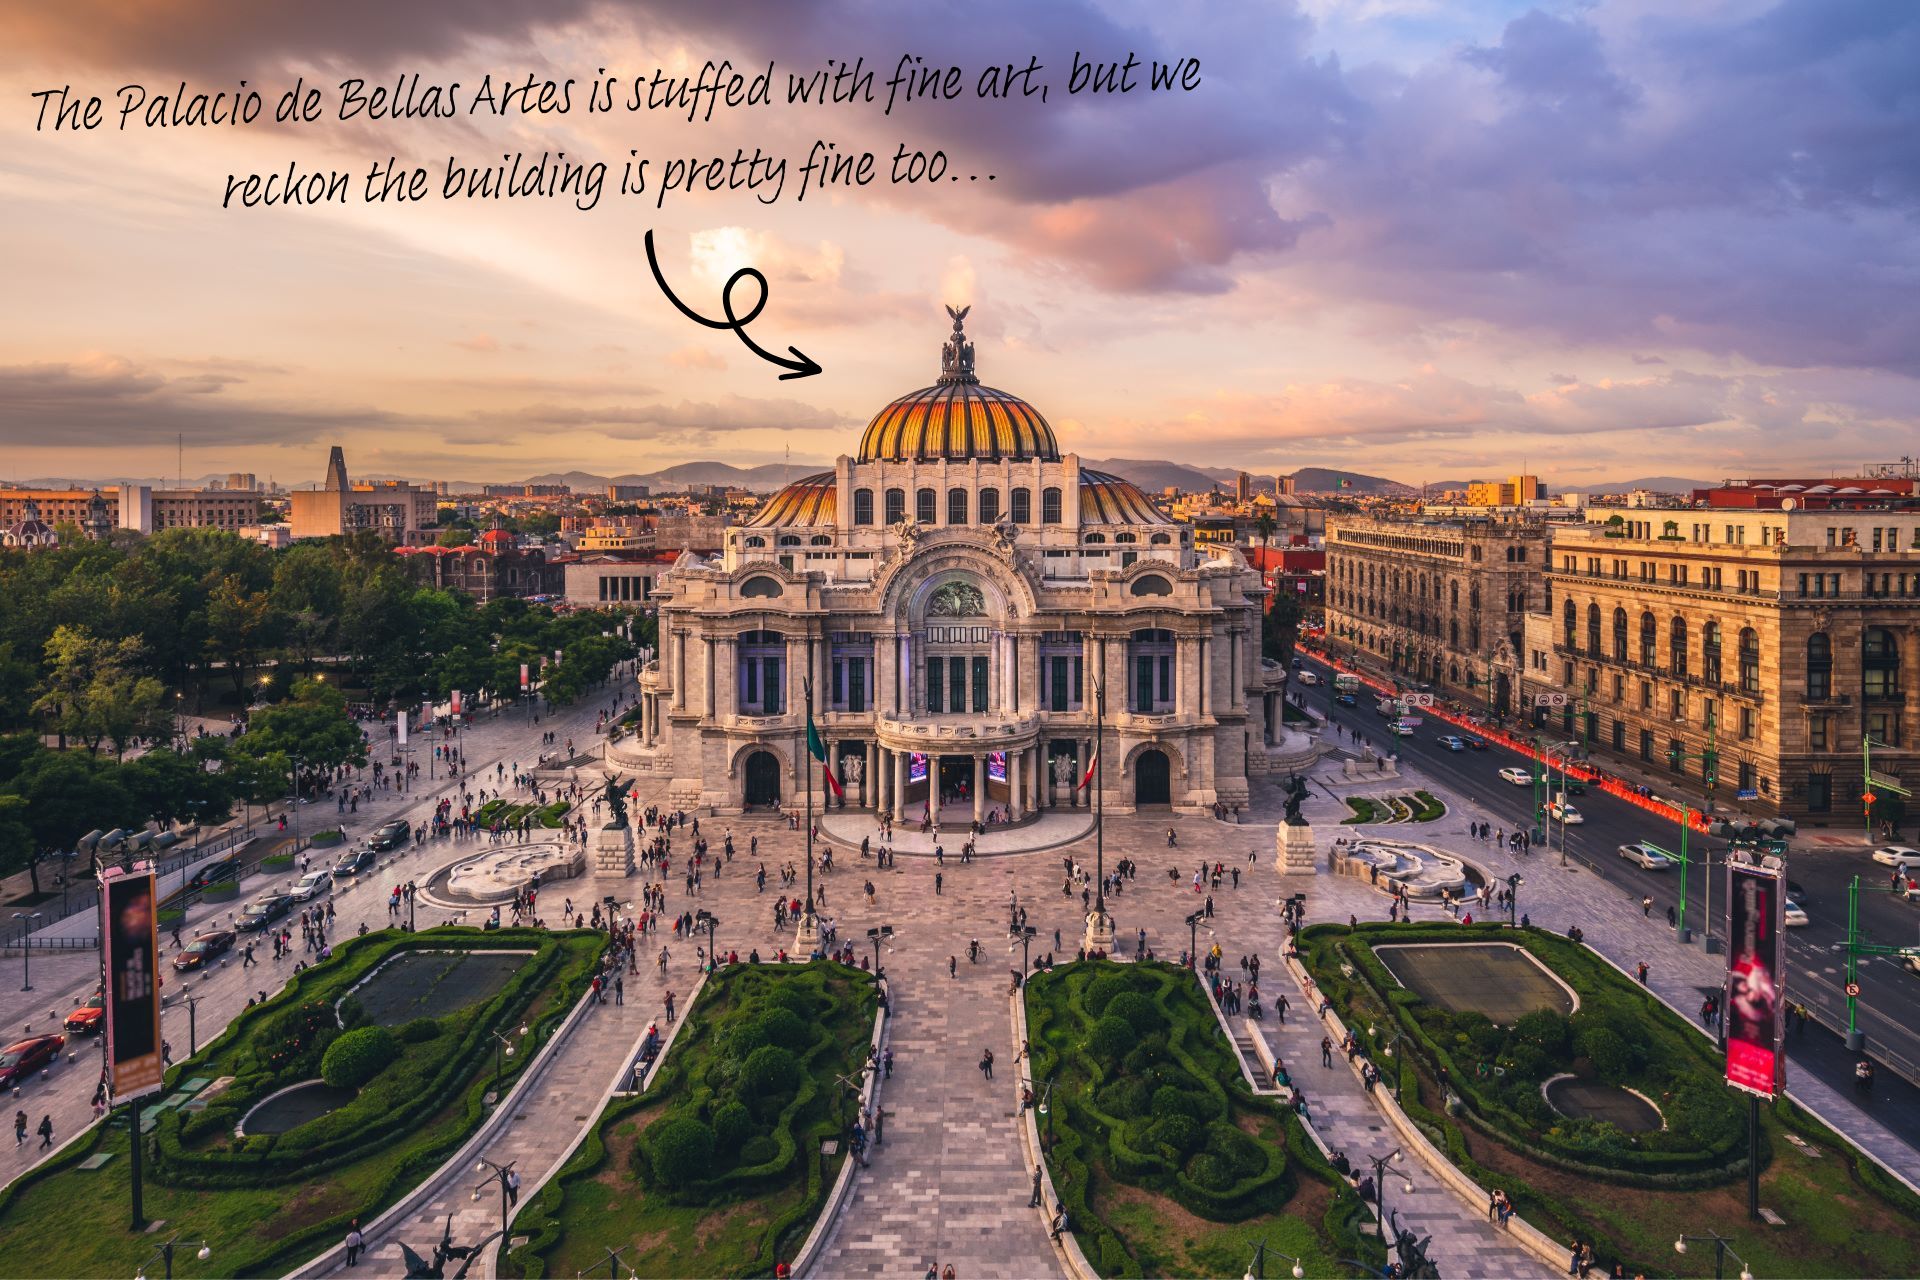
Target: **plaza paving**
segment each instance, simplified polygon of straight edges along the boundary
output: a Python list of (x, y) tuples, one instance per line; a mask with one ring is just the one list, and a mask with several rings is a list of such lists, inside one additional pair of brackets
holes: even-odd
[[(870, 957), (866, 928), (888, 923), (896, 936), (882, 957), (894, 996), (890, 1034), (897, 1067), (884, 1092), (884, 1139), (827, 1238), (816, 1275), (920, 1275), (934, 1262), (968, 1278), (1058, 1275), (1062, 1269), (1038, 1215), (1026, 1207), (1030, 1170), (1024, 1166), (1009, 1078), (1021, 1070), (1007, 1008), (1011, 972), (1020, 961), (1005, 939), (1009, 903), (1017, 899), (1038, 931), (1035, 953), (1072, 957), (1085, 913), (1078, 890), (1062, 893), (1064, 856), (1092, 862), (1091, 837), (1061, 849), (945, 863), (908, 855), (884, 872), (842, 847), (836, 872), (819, 877), (824, 911)], [(1242, 826), (1164, 812), (1108, 819), (1107, 860), (1135, 859), (1138, 877), (1110, 901), (1127, 952), (1140, 928), (1159, 957), (1176, 959), (1190, 938), (1184, 917), (1205, 901), (1190, 888), (1195, 867), (1218, 860), (1241, 871), (1239, 888), (1224, 885), (1198, 943), (1221, 945), (1230, 976), (1242, 955), (1259, 953), (1280, 991), (1283, 931), (1276, 905), (1285, 893), (1306, 892), (1308, 921), (1385, 918), (1387, 901), (1358, 880), (1321, 873), (1284, 880), (1274, 868), (1273, 825), (1281, 814), (1278, 788), (1260, 784)], [(592, 1008), (482, 1155), (497, 1162), (512, 1160), (530, 1189), (559, 1161), (625, 1067), (666, 986), (685, 996), (696, 980), (693, 946), (668, 944), (674, 953), (665, 979), (646, 961), (626, 980), (625, 1005)], [(1427, 783), (1453, 806), (1446, 819), (1419, 827), (1419, 838), (1469, 856), (1496, 873), (1525, 865), (1522, 907), (1544, 928), (1581, 924), (1589, 942), (1625, 968), (1648, 959), (1653, 988), (1684, 1010), (1717, 972), (1712, 958), (1675, 944), (1669, 932), (1587, 871), (1555, 867), (1545, 854), (1518, 860), (1467, 837), (1472, 801)], [(773, 894), (755, 891), (753, 870), (802, 860), (806, 834), (771, 816), (704, 820), (715, 849), (729, 828), (741, 853), (697, 901), (720, 916), (720, 947), (769, 956), (792, 938), (772, 925)], [(1447, 1190), (1410, 1155), (1400, 1167), (1414, 1192), (1391, 1181), (1387, 1200), (1410, 1229), (1433, 1236), (1432, 1252), (1447, 1276), (1540, 1275), (1547, 1269), (1487, 1225), (1483, 1210)], [(1319, 1068), (1320, 1029), (1302, 992), (1288, 990), (1294, 1013), (1284, 1030), (1267, 1020), (1268, 1038), (1308, 1090), (1321, 1138), (1357, 1161), (1393, 1147), (1392, 1130), (1347, 1067)], [(499, 1199), (477, 1175), (459, 1177), (399, 1227), (369, 1240), (376, 1275), (392, 1272), (401, 1238), (419, 1249), (437, 1239), (449, 1212), (462, 1243), (498, 1227)], [(0, 995), (0, 1017), (14, 1029), (62, 1013), (93, 984), (90, 954), (48, 961), (36, 956), (36, 992)], [(386, 923), (386, 886), (470, 855), (475, 846), (436, 843), (340, 894), (337, 933)], [(194, 982), (201, 1042), (215, 1034), (255, 990), (278, 988), (292, 962), (241, 972), (237, 959)], [(62, 1139), (85, 1122), (95, 1069), (86, 1043), (80, 1061), (28, 1086), (19, 1106), (53, 1115)], [(512, 717), (475, 726), (465, 744), (474, 770), (530, 755), (530, 729)], [(543, 901), (634, 900), (642, 880), (589, 877), (546, 885)], [(1808, 1096), (1827, 1116), (1910, 1164), (1916, 1156), (1834, 1096)], [(355, 831), (400, 814), (419, 818), (446, 785), (363, 806)], [(1323, 844), (1342, 833), (1340, 805), (1316, 788), (1305, 809)], [(598, 703), (542, 723), (585, 742)], [(186, 1012), (168, 1006), (167, 1036), (184, 1049)], [(681, 881), (667, 883), (669, 913), (689, 908)], [(997, 1080), (985, 1081), (977, 1065), (984, 1049), (994, 1051)], [(201, 910), (192, 924), (223, 917), (238, 903)], [(34, 1159), (26, 1147), (12, 1155), (11, 1177)], [(1439, 907), (1415, 907), (1416, 919), (1442, 918)], [(759, 836), (758, 858), (745, 854), (749, 836)], [(249, 883), (241, 902), (268, 883)]]

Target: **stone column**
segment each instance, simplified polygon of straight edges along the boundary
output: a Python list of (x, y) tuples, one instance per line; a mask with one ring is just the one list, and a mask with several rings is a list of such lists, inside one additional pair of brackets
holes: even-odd
[(705, 690), (704, 715), (711, 720), (716, 714), (716, 639), (707, 636), (704, 640), (704, 678)]
[(687, 706), (687, 685), (686, 637), (684, 631), (676, 630), (674, 634), (676, 653), (674, 677), (674, 687), (675, 707), (684, 711)]
[(1195, 711), (1197, 716), (1204, 718), (1208, 712), (1208, 692), (1211, 675), (1207, 659), (1208, 637), (1203, 633), (1197, 638), (1196, 645), (1197, 659), (1194, 684), (1195, 690)]
[(1026, 749), (1008, 753), (1007, 774), (1009, 795), (1008, 804), (1009, 821), (1018, 821), (1022, 816), (1023, 785), (1026, 766)]
[(976, 823), (982, 822), (985, 816), (986, 800), (986, 756), (977, 752), (973, 757), (973, 818)]
[(878, 813), (879, 756), (880, 752), (877, 741), (870, 741), (866, 747), (860, 797), (860, 803), (863, 808), (871, 807)]
[(1033, 784), (1031, 790), (1033, 798), (1033, 807), (1037, 814), (1043, 807), (1049, 807), (1049, 800), (1046, 775), (1047, 757), (1045, 751), (1045, 739), (1040, 739), (1032, 750)]
[(896, 822), (904, 823), (907, 817), (905, 808), (907, 783), (908, 752), (893, 750), (892, 797), (893, 815)]

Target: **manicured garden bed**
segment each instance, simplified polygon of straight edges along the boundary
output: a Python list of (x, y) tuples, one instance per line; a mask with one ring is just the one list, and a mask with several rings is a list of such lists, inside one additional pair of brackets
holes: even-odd
[[(282, 994), (241, 1014), (217, 1040), (168, 1074), (169, 1095), (147, 1099), (144, 1212), (186, 1238), (206, 1240), (214, 1254), (203, 1264), (188, 1249), (175, 1253), (175, 1275), (280, 1275), (337, 1242), (355, 1216), (364, 1224), (441, 1165), (482, 1121), (495, 1079), (494, 1029), (503, 1030), (519, 1052), (503, 1060), (507, 1087), (584, 992), (606, 941), (599, 933), (439, 928), (414, 935), (385, 931), (343, 941), (332, 960), (298, 974)], [(8, 1241), (8, 1262), (19, 1275), (131, 1276), (154, 1249), (154, 1240), (129, 1232), (128, 1129), (123, 1121), (109, 1126), (0, 1193), (0, 1237)], [(416, 950), (503, 949), (530, 951), (491, 997), (389, 1030), (369, 1022), (351, 998), (339, 1006), (351, 1027), (340, 1028), (334, 1002), (387, 959)], [(235, 1134), (235, 1127), (255, 1104), (290, 1085), (321, 1078), (357, 1092), (351, 1102), (283, 1133)], [(79, 1167), (97, 1153), (111, 1156), (98, 1170)], [(231, 1077), (225, 1089), (207, 1085)]]
[[(530, 1241), (504, 1258), (501, 1275), (570, 1277), (606, 1265), (607, 1250), (623, 1250), (619, 1268), (644, 1276), (765, 1276), (794, 1255), (810, 1230), (846, 1152), (846, 1133), (856, 1114), (854, 1098), (835, 1076), (856, 1078), (868, 1052), (876, 1006), (872, 978), (857, 969), (817, 960), (807, 965), (735, 965), (711, 975), (648, 1092), (612, 1102), (568, 1166), (526, 1206), (515, 1225)], [(825, 1161), (819, 1155), (823, 1138), (840, 1140), (840, 1153)]]
[(532, 825), (549, 829), (558, 829), (571, 806), (568, 801), (553, 801), (543, 806), (530, 803), (517, 803), (505, 798), (498, 797), (488, 801), (475, 811), (473, 821), (482, 828), (491, 827), (496, 820), (509, 829), (516, 827), (523, 819), (531, 817)]
[(1346, 802), (1350, 810), (1350, 815), (1341, 821), (1343, 825), (1354, 825), (1377, 821), (1388, 821), (1392, 815), (1376, 804), (1374, 800), (1364, 797), (1347, 797)]
[[(1671, 1246), (1679, 1235), (1719, 1229), (1755, 1274), (1773, 1276), (1920, 1275), (1920, 1200), (1785, 1099), (1762, 1110), (1761, 1204), (1786, 1220), (1783, 1228), (1746, 1220), (1747, 1123), (1745, 1099), (1723, 1085), (1723, 1064), (1712, 1042), (1593, 952), (1558, 935), (1492, 926), (1314, 925), (1300, 935), (1300, 952), (1322, 990), (1392, 1083), (1396, 1070), (1408, 1115), (1467, 1173), (1488, 1188), (1504, 1189), (1524, 1217), (1559, 1240), (1592, 1241), (1603, 1271), (1621, 1262), (1629, 1273), (1702, 1276), (1714, 1268), (1711, 1247), (1680, 1257)], [(1451, 1012), (1400, 986), (1372, 948), (1378, 944), (1498, 942), (1520, 945), (1575, 991), (1580, 1005), (1570, 1018), (1543, 1006), (1499, 1026), (1479, 1011)], [(1542, 1086), (1562, 1074), (1642, 1095), (1660, 1114), (1664, 1127), (1631, 1134), (1603, 1120), (1567, 1117), (1550, 1106)], [(1383, 1053), (1396, 1032), (1402, 1037), (1393, 1057)]]
[(1259, 1242), (1303, 1259), (1308, 1275), (1348, 1274), (1340, 1258), (1385, 1260), (1379, 1240), (1358, 1233), (1367, 1209), (1319, 1153), (1284, 1103), (1249, 1090), (1204, 993), (1190, 971), (1171, 964), (1082, 961), (1034, 976), (1025, 993), (1036, 1095), (1051, 1081), (1050, 1114), (1039, 1121), (1056, 1192), (1064, 1200), (1083, 1251), (1103, 1277), (1242, 1275)]

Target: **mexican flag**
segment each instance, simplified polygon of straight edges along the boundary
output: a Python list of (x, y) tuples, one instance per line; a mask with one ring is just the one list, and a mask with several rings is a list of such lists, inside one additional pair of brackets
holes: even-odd
[(1075, 790), (1084, 790), (1089, 787), (1095, 775), (1099, 756), (1099, 752), (1097, 748), (1091, 756), (1084, 774)]
[(821, 764), (825, 785), (828, 792), (836, 798), (843, 797), (843, 788), (834, 776), (829, 760), (825, 744), (814, 722), (809, 717), (807, 731), (807, 746), (809, 754)]

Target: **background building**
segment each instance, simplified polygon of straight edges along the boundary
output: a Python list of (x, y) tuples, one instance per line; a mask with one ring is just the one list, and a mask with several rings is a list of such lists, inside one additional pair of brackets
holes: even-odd
[(113, 485), (96, 488), (48, 489), (0, 489), (0, 524), (25, 519), (25, 504), (32, 502), (49, 525), (72, 523), (95, 538), (103, 526), (150, 533), (169, 528), (194, 527), (220, 528), (235, 532), (260, 520), (260, 495), (257, 491), (226, 489), (161, 489), (140, 485)]
[(1500, 481), (1475, 481), (1469, 483), (1466, 499), (1468, 505), (1480, 507), (1504, 507), (1521, 505), (1545, 498), (1545, 491), (1537, 475), (1515, 475)]
[(371, 529), (400, 544), (418, 544), (432, 540), (429, 531), (438, 521), (438, 503), (433, 489), (399, 481), (349, 484), (341, 447), (332, 447), (322, 489), (294, 491), (291, 495), (292, 538), (299, 539), (334, 536)]

